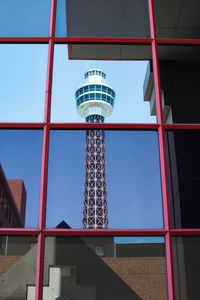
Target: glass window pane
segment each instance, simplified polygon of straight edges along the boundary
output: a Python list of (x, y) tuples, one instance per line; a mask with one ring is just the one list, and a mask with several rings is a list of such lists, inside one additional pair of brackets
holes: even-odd
[(48, 45), (18, 45), (2, 44), (0, 47), (0, 73), (1, 81), (0, 104), (0, 122), (42, 122), (44, 118), (44, 109), (45, 97), (46, 81), (47, 59), (48, 49)]
[(96, 0), (87, 0), (83, 1), (79, 0), (68, 1), (62, 0), (57, 0), (56, 36), (90, 37), (117, 37), (121, 38), (130, 37), (141, 38), (150, 37), (149, 19), (148, 12), (148, 0), (130, 0), (126, 1), (120, 0), (112, 0), (108, 1), (104, 0), (100, 1)]
[(196, 39), (200, 39), (200, 4), (199, 0), (182, 1), (180, 0), (154, 0), (154, 9), (156, 25), (156, 32), (158, 38), (167, 38)]
[[(69, 55), (69, 59), (82, 59), (91, 60), (89, 59), (95, 60), (93, 59), (100, 60), (152, 60), (151, 46), (147, 45), (122, 45), (118, 44), (116, 45), (96, 44), (98, 45), (90, 44), (73, 44), (68, 46), (68, 48), (65, 52), (65, 60), (66, 58), (67, 52)], [(101, 76), (103, 77), (105, 76), (104, 72)], [(86, 64), (86, 68), (88, 67)]]
[[(104, 100), (103, 104), (95, 103), (97, 108), (96, 113), (103, 115), (105, 122), (112, 123), (156, 123), (155, 95), (153, 77), (153, 73), (151, 65), (151, 57), (147, 60), (133, 61), (127, 61), (123, 60), (117, 61), (109, 60), (79, 60), (77, 56), (77, 60), (66, 59), (68, 51), (68, 46), (64, 45), (56, 45), (54, 55), (54, 68), (53, 77), (52, 100), (51, 122), (85, 122), (85, 118), (92, 112), (87, 110), (90, 105), (94, 106), (94, 102), (91, 102), (86, 106), (84, 102), (80, 107), (79, 93), (76, 94), (77, 88), (80, 92), (85, 89), (89, 95), (90, 100), (95, 100), (95, 95), (93, 91), (98, 90), (98, 86), (102, 86), (102, 97), (106, 92), (106, 98), (112, 94), (112, 101), (113, 105), (106, 105)], [(106, 78), (102, 77), (103, 73), (97, 75), (93, 74), (96, 69), (103, 69), (106, 74)], [(84, 77), (85, 72), (89, 74), (87, 78)], [(75, 54), (72, 49), (71, 55)], [(136, 46), (131, 46), (133, 50)], [(102, 108), (100, 113), (99, 106)], [(79, 55), (78, 51), (75, 55)], [(150, 49), (148, 47), (144, 49)], [(90, 88), (85, 88), (89, 86)]]
[(19, 0), (15, 1), (11, 0), (0, 0), (0, 36), (6, 37), (44, 37), (49, 35), (50, 12), (51, 4), (51, 0)]
[[(123, 299), (130, 300), (152, 299), (161, 300), (167, 300), (166, 263), (163, 237), (80, 237), (47, 237), (45, 240), (45, 258), (44, 273), (44, 286), (50, 281), (49, 292), (45, 287), (43, 290), (43, 299), (46, 299), (47, 293), (50, 292), (53, 299), (61, 298), (66, 299), (102, 299), (119, 300)], [(56, 288), (58, 285), (60, 289)]]
[(200, 182), (199, 172), (200, 158), (200, 131), (167, 131), (165, 135), (166, 139), (167, 165), (168, 173), (169, 191), (170, 199), (171, 217), (172, 227), (177, 228), (200, 228), (199, 209), (200, 211), (200, 188), (199, 190)]
[[(68, 130), (52, 130), (50, 134), (49, 170), (48, 177), (47, 214), (46, 225), (50, 228), (56, 228), (63, 220), (65, 225), (74, 228), (81, 228), (85, 222), (86, 206), (88, 206), (87, 216), (95, 217), (96, 222), (95, 226), (102, 223), (102, 216), (106, 217), (102, 226), (110, 228), (163, 228), (162, 202), (157, 132), (151, 131), (113, 131), (91, 130), (86, 131)], [(89, 226), (89, 221), (94, 222), (94, 219), (88, 220), (87, 227), (94, 228)]]
[(200, 70), (200, 47), (196, 46), (158, 46), (159, 63), (160, 75), (161, 80), (162, 96), (162, 101), (164, 117), (164, 121), (167, 123), (200, 123), (200, 117), (199, 110), (200, 112), (199, 89), (199, 82), (198, 78)]
[(42, 153), (42, 130), (0, 130), (0, 139), (1, 143), (0, 152), (0, 227), (37, 227), (38, 221), (39, 198), (40, 192), (41, 153)]
[(175, 286), (176, 300), (182, 299), (186, 300), (195, 299), (199, 299), (200, 295), (199, 287), (200, 265), (200, 259), (199, 255), (200, 249), (200, 237), (196, 236), (186, 236), (182, 237), (181, 236), (177, 237), (174, 237), (172, 240), (173, 253)]
[(29, 290), (35, 289), (36, 262), (37, 248), (37, 238), (32, 236), (0, 236), (0, 299), (21, 299), (19, 300), (34, 299), (30, 297), (32, 296)]

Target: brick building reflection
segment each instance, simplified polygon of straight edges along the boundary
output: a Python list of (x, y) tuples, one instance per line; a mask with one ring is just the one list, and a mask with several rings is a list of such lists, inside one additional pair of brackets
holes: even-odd
[[(118, 300), (122, 299), (131, 300), (167, 300), (166, 269), (166, 265), (164, 243), (153, 243), (127, 244), (119, 244), (115, 242), (113, 237), (96, 236), (90, 237), (51, 237), (46, 237), (45, 244), (45, 253), (43, 299), (45, 300), (49, 299), (54, 300), (60, 297), (67, 297), (71, 300), (90, 300), (113, 299)], [(30, 300), (35, 299), (35, 270), (37, 249), (36, 238), (31, 236), (23, 236), (19, 237), (9, 236), (4, 236), (0, 242), (0, 289), (2, 294), (8, 299)], [(14, 281), (16, 284), (7, 284)], [(17, 275), (21, 272), (21, 276)]]
[(0, 227), (8, 228), (9, 227), (21, 228), (25, 226), (25, 221), (26, 201), (26, 197), (27, 195), (23, 180), (21, 179), (16, 179), (8, 180), (5, 175), (2, 167), (0, 163)]

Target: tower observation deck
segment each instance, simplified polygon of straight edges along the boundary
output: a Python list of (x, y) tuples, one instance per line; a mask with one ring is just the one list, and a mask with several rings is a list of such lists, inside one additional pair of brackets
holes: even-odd
[[(85, 170), (85, 183), (84, 198), (83, 217), (82, 224), (83, 228), (92, 229), (107, 229), (109, 225), (108, 214), (106, 179), (105, 148), (105, 134), (103, 130), (98, 129), (96, 130), (92, 129), (86, 131), (86, 147)], [(113, 111), (115, 99), (115, 91), (105, 82), (106, 75), (101, 69), (90, 69), (85, 74), (85, 83), (78, 88), (75, 94), (77, 109), (79, 115), (84, 118), (89, 123), (103, 123), (106, 117), (108, 117)]]

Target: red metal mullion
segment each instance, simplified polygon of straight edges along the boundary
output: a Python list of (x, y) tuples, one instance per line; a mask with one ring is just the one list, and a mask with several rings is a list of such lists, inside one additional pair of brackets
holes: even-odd
[(100, 44), (98, 45), (105, 44), (117, 44), (122, 45), (141, 44), (139, 45), (147, 44), (151, 45), (152, 39), (150, 38), (112, 38), (94, 37), (55, 37), (54, 40), (55, 43), (78, 44)]
[(21, 235), (19, 236), (24, 235), (22, 236), (27, 235), (38, 235), (40, 231), (37, 229), (33, 229), (17, 228), (0, 228), (0, 235), (11, 235), (15, 236), (16, 235)]
[(0, 43), (10, 43), (14, 44), (18, 43), (21, 44), (26, 43), (24, 44), (28, 43), (30, 44), (33, 43), (44, 43), (44, 44), (49, 42), (49, 37), (0, 37)]
[(150, 25), (151, 37), (153, 39), (157, 38), (156, 37), (155, 21), (154, 14), (153, 4), (153, 0), (148, 0), (149, 14)]
[(36, 274), (36, 283), (35, 296), (35, 300), (42, 300), (43, 286), (43, 277), (44, 259), (44, 234), (41, 232), (38, 237), (37, 250), (37, 257)]
[(172, 246), (171, 237), (169, 232), (168, 232), (165, 237), (166, 256), (167, 273), (168, 289), (168, 296), (169, 300), (175, 299), (174, 281), (173, 264)]
[(158, 60), (157, 46), (155, 41), (153, 41), (152, 44), (153, 63), (154, 67), (154, 81), (155, 89), (156, 101), (157, 115), (158, 123), (162, 125), (158, 128), (159, 147), (160, 155), (161, 175), (162, 189), (163, 201), (163, 205), (164, 219), (165, 229), (169, 230), (170, 228), (170, 223), (168, 193), (167, 172), (166, 168), (166, 164), (165, 143), (164, 135), (163, 122), (163, 117), (162, 110), (161, 97), (160, 78)]
[(168, 191), (167, 173), (166, 166), (165, 146), (164, 134), (165, 133), (161, 125), (158, 130), (159, 146), (160, 157), (161, 173), (162, 190), (163, 204), (164, 222), (165, 228), (166, 230), (170, 230), (170, 217), (169, 212), (170, 212), (169, 208)]
[(51, 10), (50, 21), (49, 36), (51, 38), (55, 36), (55, 30), (56, 14), (56, 10), (57, 0), (51, 0)]
[(121, 130), (119, 129), (126, 130), (132, 129), (145, 130), (157, 130), (159, 126), (158, 124), (148, 124), (140, 123), (142, 124), (122, 123), (51, 123), (50, 125), (49, 123), (49, 128), (54, 129), (97, 129), (102, 129)]
[(171, 235), (176, 236), (186, 236), (184, 235), (188, 236), (189, 234), (189, 236), (193, 235), (193, 236), (197, 235), (195, 236), (200, 236), (200, 229), (173, 229), (171, 230), (170, 231)]
[(44, 123), (0, 123), (0, 129), (33, 129), (31, 128), (36, 129), (43, 129), (44, 125)]
[[(158, 54), (157, 50), (156, 37), (155, 22), (153, 6), (153, 0), (148, 0), (149, 6), (150, 24), (151, 32), (151, 36), (154, 40), (152, 42), (152, 52), (154, 75), (154, 84), (156, 100), (156, 104), (157, 118), (158, 122), (161, 126), (158, 129), (159, 148), (160, 154), (161, 177), (162, 187), (163, 209), (164, 217), (164, 221), (165, 229), (168, 230), (170, 229), (169, 203), (168, 194), (167, 174), (166, 165), (165, 142), (164, 138), (163, 119), (162, 107), (161, 96), (161, 90), (159, 69)], [(168, 231), (165, 238), (166, 254), (167, 275), (168, 283), (168, 294), (169, 300), (174, 300), (174, 281), (173, 274), (172, 253), (172, 249), (170, 233)]]
[(47, 186), (48, 166), (48, 161), (49, 141), (49, 129), (47, 125), (45, 125), (43, 133), (42, 159), (41, 170), (41, 178), (40, 197), (39, 216), (39, 229), (42, 230), (45, 228), (46, 207), (46, 200)]
[[(48, 172), (48, 161), (49, 139), (49, 129), (47, 125), (44, 126), (43, 133), (42, 157), (41, 172), (41, 179), (40, 194), (39, 217), (39, 228), (41, 232), (38, 237), (37, 252), (36, 282), (35, 300), (42, 300), (43, 288), (43, 277), (44, 255), (44, 236), (42, 231), (45, 227), (46, 209), (47, 180)], [(47, 76), (46, 84), (45, 105), (44, 122), (46, 123), (50, 122), (51, 102), (52, 75), (53, 69), (53, 63), (54, 45), (53, 38), (55, 34), (55, 29), (56, 7), (56, 0), (52, 0), (51, 3), (50, 27), (49, 32), (49, 38), (50, 36), (48, 51)]]
[(162, 124), (163, 122), (162, 106), (161, 99), (161, 90), (159, 68), (158, 55), (157, 50), (157, 46), (155, 40), (152, 43), (152, 52), (153, 62), (154, 80), (154, 84), (156, 100), (156, 106), (157, 120), (159, 124)]
[(136, 230), (128, 229), (111, 229), (107, 230), (95, 229), (94, 230), (90, 229), (46, 229), (42, 231), (44, 232), (43, 233), (48, 236), (50, 235), (63, 236), (84, 236), (88, 235), (93, 236), (164, 236), (167, 232), (166, 230), (160, 229), (134, 229)]
[(47, 74), (46, 88), (45, 101), (45, 112), (44, 121), (45, 123), (49, 123), (50, 122), (51, 106), (51, 97), (52, 83), (53, 69), (53, 65), (54, 47), (54, 43), (52, 39), (49, 42), (48, 57)]
[(43, 230), (45, 226), (46, 210), (46, 201), (47, 187), (48, 165), (48, 160), (49, 138), (49, 129), (47, 125), (45, 125), (43, 132), (42, 158), (41, 171), (41, 176), (40, 195), (39, 216), (39, 226), (38, 226), (41, 231), (38, 237), (37, 259), (36, 278), (36, 289), (35, 300), (42, 300), (42, 296), (43, 276), (44, 254), (44, 237), (42, 231)]
[(156, 40), (159, 45), (178, 45), (176, 44), (183, 45), (198, 45), (200, 44), (200, 40), (198, 39), (199, 40), (193, 39), (161, 39), (160, 38), (156, 39)]
[(45, 123), (49, 123), (50, 122), (51, 104), (51, 94), (52, 86), (53, 66), (54, 46), (54, 42), (53, 40), (55, 33), (56, 10), (56, 0), (52, 0), (51, 5), (50, 25), (49, 34), (50, 38), (49, 42), (48, 53), (47, 73), (46, 87), (45, 102), (45, 112), (44, 121)]
[(163, 124), (163, 128), (167, 130), (200, 130), (200, 124)]
[[(163, 206), (164, 219), (165, 229), (169, 231), (170, 230), (170, 217), (169, 213), (170, 213), (169, 205), (168, 192), (168, 188), (166, 164), (165, 142), (164, 137), (164, 130), (162, 126), (163, 125), (161, 125), (158, 130), (159, 144), (160, 155), (161, 175), (162, 188)], [(166, 235), (166, 258), (167, 270), (168, 288), (168, 292), (169, 300), (173, 300), (175, 295), (174, 290), (174, 281), (173, 272), (172, 251), (172, 247), (170, 233), (168, 232)]]

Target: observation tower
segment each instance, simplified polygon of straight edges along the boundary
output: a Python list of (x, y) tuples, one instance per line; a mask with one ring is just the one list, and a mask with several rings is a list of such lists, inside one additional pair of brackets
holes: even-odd
[[(105, 150), (105, 137), (104, 130), (96, 129), (92, 129), (86, 131), (86, 147), (85, 170), (85, 181), (83, 214), (82, 227), (86, 229), (107, 229), (109, 225), (108, 214), (107, 200), (106, 177)], [(75, 94), (77, 109), (79, 115), (84, 118), (89, 123), (103, 123), (106, 117), (108, 117), (113, 111), (115, 99), (115, 91), (105, 82), (106, 75), (101, 69), (90, 69), (85, 74), (85, 82), (77, 90)]]

